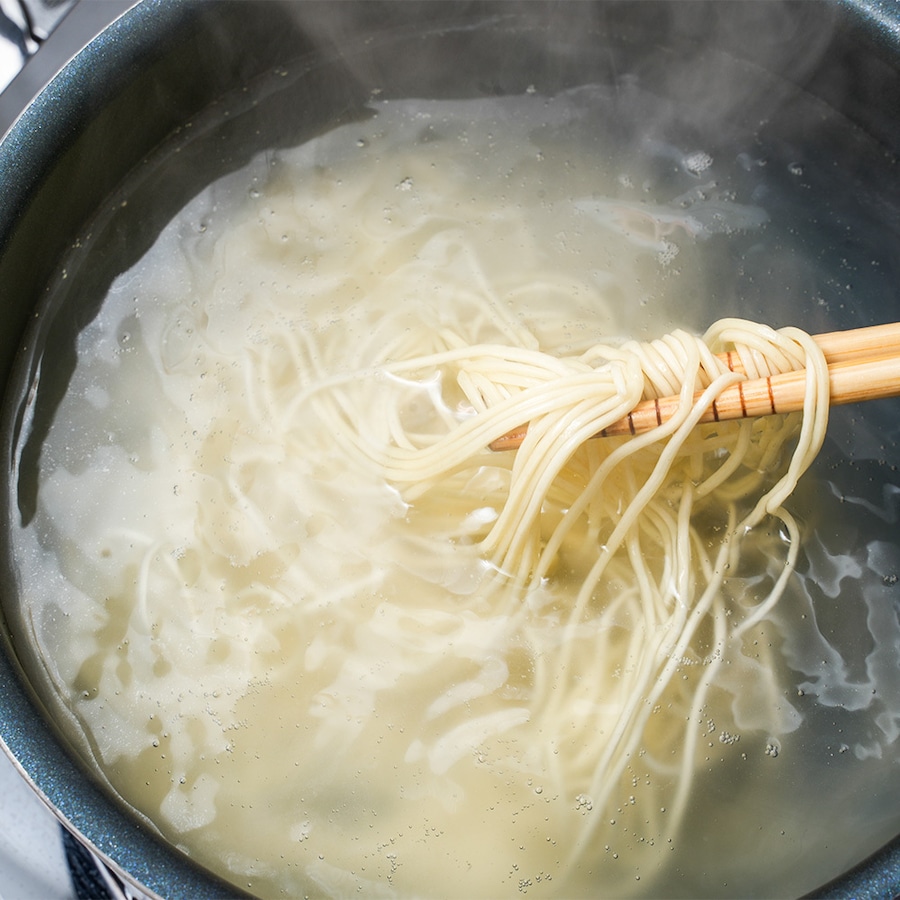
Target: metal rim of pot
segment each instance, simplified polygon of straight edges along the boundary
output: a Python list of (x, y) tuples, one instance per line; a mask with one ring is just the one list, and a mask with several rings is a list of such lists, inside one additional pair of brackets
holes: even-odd
[[(112, 97), (164, 67), (169, 85), (189, 71), (180, 88), (160, 100), (145, 129), (132, 120), (123, 153), (141, 156), (141, 143), (178, 126), (182, 119), (199, 111), (217, 90), (226, 90), (235, 73), (219, 59), (191, 59), (188, 65), (160, 52), (159, 35), (177, 36), (184, 46), (190, 46), (220, 4), (144, 0), (109, 27), (63, 69), (18, 120), (0, 146), (0, 184), (4, 198), (0, 218), (0, 263), (12, 246), (20, 258), (31, 258), (33, 265), (10, 272), (34, 285), (47, 281), (64, 244), (65, 227), (48, 243), (39, 222), (48, 209), (47, 188), (86, 173), (60, 150), (72, 146), (100, 118), (123, 134), (122, 105), (111, 104)], [(7, 628), (3, 628), (4, 653), (0, 654), (0, 743), (24, 776), (61, 821), (126, 878), (151, 893), (165, 897), (238, 895), (238, 890), (200, 869), (151, 833), (146, 826), (117, 806), (84, 772), (47, 721), (40, 699), (27, 687)], [(900, 890), (900, 836), (846, 874), (808, 895), (812, 897), (871, 898), (894, 897)], [(872, 0), (849, 0), (836, 6), (889, 66), (900, 54), (900, 10)], [(31, 308), (14, 305), (5, 290), (3, 300), (8, 323), (0, 336), (0, 356), (5, 384)], [(74, 227), (89, 211), (91, 199), (108, 195), (114, 187), (119, 174), (99, 168), (84, 179), (82, 195), (63, 213)], [(250, 79), (270, 63), (261, 60), (248, 66), (238, 53), (228, 62)], [(876, 109), (867, 125), (880, 128), (885, 110)]]

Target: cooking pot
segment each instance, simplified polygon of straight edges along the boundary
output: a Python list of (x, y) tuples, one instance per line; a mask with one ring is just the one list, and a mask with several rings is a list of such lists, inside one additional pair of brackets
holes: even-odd
[[(900, 259), (900, 15), (888, 3), (641, 3), (321, 2), (178, 2), (145, 0), (120, 18), (70, 62), (19, 119), (0, 146), (0, 284), (4, 321), (0, 336), (0, 376), (6, 388), (4, 446), (8, 473), (13, 467), (11, 438), (21, 415), (21, 397), (33, 373), (35, 344), (45, 341), (59, 370), (47, 377), (63, 390), (75, 350), (66, 336), (90, 319), (110, 282), (144, 253), (169, 218), (206, 184), (246, 163), (261, 148), (293, 146), (341, 121), (365, 116), (374, 91), (382, 97), (473, 97), (538, 90), (546, 95), (587, 82), (615, 85), (625, 99), (631, 84), (659, 100), (654, 133), (715, 155), (744, 149), (747, 164), (772, 167), (763, 185), (767, 209), (814, 261), (803, 297), (778, 295), (779, 268), (796, 264), (790, 247), (773, 242), (764, 256), (747, 251), (722, 310), (817, 331), (897, 319)], [(198, 867), (102, 786), (57, 726), (37, 662), (29, 654), (15, 597), (22, 574), (6, 546), (3, 553), (0, 736), (14, 760), (63, 821), (130, 880), (159, 896), (223, 896), (240, 892)], [(880, 849), (863, 842), (850, 872), (823, 871), (810, 896), (890, 898), (900, 893), (900, 839)], [(835, 426), (849, 454), (870, 458), (872, 442), (881, 442), (883, 461), (897, 462), (897, 404), (883, 403), (864, 414), (838, 414)], [(91, 233), (106, 248), (80, 270), (74, 237)], [(4, 509), (4, 532), (30, 502), (26, 493)], [(136, 186), (124, 207), (115, 193), (127, 175)], [(165, 141), (174, 149), (162, 166), (154, 150)], [(52, 413), (51, 406), (36, 413), (35, 433)], [(900, 541), (896, 523), (887, 523), (885, 540)]]

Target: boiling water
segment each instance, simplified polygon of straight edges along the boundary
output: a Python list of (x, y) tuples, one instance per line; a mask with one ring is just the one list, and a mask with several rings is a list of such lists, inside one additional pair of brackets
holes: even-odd
[[(449, 329), (471, 342), (534, 343), (563, 355), (615, 336), (657, 336), (677, 324), (700, 329), (720, 314), (728, 283), (709, 285), (705, 276), (763, 241), (770, 215), (761, 197), (738, 191), (728, 174), (751, 164), (657, 142), (614, 148), (605, 129), (603, 90), (587, 88), (547, 99), (536, 92), (496, 101), (372, 102), (370, 120), (342, 126), (296, 149), (262, 154), (188, 203), (139, 262), (114, 282), (98, 316), (77, 335), (77, 364), (40, 450), (36, 510), (13, 538), (22, 574), (22, 610), (70, 736), (120, 796), (195, 860), (260, 895), (696, 895), (797, 893), (848, 865), (896, 831), (898, 698), (896, 583), (900, 554), (886, 531), (896, 525), (896, 494), (879, 467), (866, 487), (847, 488), (848, 464), (834, 448), (792, 501), (805, 524), (804, 563), (774, 615), (730, 661), (699, 716), (681, 722), (699, 740), (687, 817), (676, 828), (666, 819), (676, 785), (667, 728), (651, 729), (604, 804), (571, 786), (563, 763), (574, 755), (563, 724), (552, 734), (534, 726), (535, 647), (523, 637), (521, 617), (498, 612), (485, 588), (494, 575), (467, 547), (419, 533), (441, 510), (418, 510), (353, 460), (351, 432), (334, 432), (321, 414), (321, 384), (339, 385), (353, 406), (375, 377), (370, 367)], [(764, 536), (730, 585), (735, 596), (763, 589), (778, 563), (780, 535)], [(546, 584), (542, 609), (565, 609), (571, 587), (563, 576)], [(687, 666), (662, 706), (677, 711), (698, 675)], [(491, 518), (475, 486), (460, 502), (470, 517)], [(591, 846), (573, 860), (570, 850), (591, 821)], [(409, 422), (429, 427), (413, 397)], [(549, 644), (554, 619), (535, 616)], [(618, 679), (601, 661), (589, 677)], [(26, 418), (19, 447), (34, 433)]]

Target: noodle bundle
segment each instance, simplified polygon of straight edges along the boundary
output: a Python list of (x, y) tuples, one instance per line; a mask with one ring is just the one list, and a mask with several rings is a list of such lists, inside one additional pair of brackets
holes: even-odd
[[(575, 93), (548, 110), (533, 96), (499, 100), (473, 125), (470, 105), (455, 101), (385, 105), (368, 124), (352, 123), (294, 150), (263, 156), (188, 203), (141, 262), (114, 283), (99, 316), (78, 335), (78, 364), (41, 450), (37, 513), (15, 539), (29, 573), (21, 598), (49, 681), (73, 740), (115, 791), (168, 838), (204, 864), (259, 896), (420, 896), (451, 884), (460, 895), (489, 897), (527, 890), (570, 896), (648, 891), (681, 869), (710, 769), (712, 735), (734, 773), (744, 764), (734, 746), (743, 732), (772, 743), (800, 726), (801, 714), (784, 697), (783, 658), (761, 635), (795, 578), (801, 527), (784, 504), (822, 444), (828, 413), (828, 375), (819, 347), (803, 332), (723, 318), (699, 338), (679, 327), (646, 342), (620, 337), (647, 329), (619, 321), (628, 305), (616, 291), (658, 270), (645, 291), (667, 297), (670, 262), (713, 234), (758, 227), (765, 214), (705, 190), (681, 195), (670, 206), (597, 199), (596, 164), (578, 168), (565, 128), (585, 112)], [(740, 379), (714, 356), (733, 346), (750, 378), (804, 367), (808, 385), (802, 414), (698, 426), (699, 416), (720, 392)], [(677, 416), (640, 437), (591, 439), (643, 399), (677, 394), (683, 398)], [(491, 441), (528, 422), (527, 436), (516, 453), (492, 453)], [(687, 298), (697, 295), (688, 263), (677, 284)], [(639, 211), (644, 226), (635, 244), (631, 225)], [(739, 775), (752, 785), (757, 762)]]
[[(561, 610), (559, 647), (548, 648), (540, 629), (533, 634), (513, 592), (506, 591), (509, 616), (522, 618), (536, 669), (532, 708), (545, 739), (572, 725), (572, 710), (589, 709), (575, 724), (575, 759), (563, 766), (562, 792), (591, 797), (602, 809), (629, 760), (637, 751), (655, 706), (685, 663), (705, 668), (683, 719), (695, 722), (730, 645), (767, 616), (780, 597), (795, 565), (800, 542), (799, 526), (783, 504), (821, 448), (828, 420), (829, 384), (825, 356), (809, 335), (793, 327), (780, 330), (738, 319), (722, 319), (700, 339), (680, 330), (653, 342), (594, 346), (577, 358), (563, 359), (534, 350), (493, 345), (467, 346), (458, 335), (443, 334), (447, 350), (385, 367), (384, 373), (426, 384), (451, 384), (463, 396), (470, 416), (427, 434), (403, 425), (407, 391), (392, 392), (391, 402), (333, 403), (328, 426), (344, 436), (359, 428), (355, 451), (372, 459), (412, 506), (433, 491), (439, 496), (431, 514), (439, 518), (453, 496), (469, 496), (473, 481), (494, 482), (493, 495), (479, 500), (499, 513), (480, 528), (443, 529), (445, 538), (468, 543), (495, 567), (505, 588), (510, 581), (524, 591), (523, 604), (535, 613), (546, 600), (537, 586), (563, 565), (578, 582), (571, 609)], [(803, 414), (797, 417), (697, 426), (698, 421), (722, 390), (745, 378), (757, 378), (805, 368), (807, 383)], [(759, 602), (734, 616), (722, 589), (729, 569), (738, 569), (744, 539), (769, 517), (783, 525), (788, 548), (780, 574)], [(645, 400), (681, 394), (679, 414), (645, 435), (621, 439), (588, 440)], [(669, 825), (679, 821), (690, 790), (694, 749), (691, 729), (684, 728), (682, 758)], [(524, 421), (532, 423), (514, 459), (498, 461), (484, 447)], [(741, 357), (747, 375), (731, 372), (714, 353), (733, 347)], [(698, 520), (712, 511), (721, 523), (715, 544), (710, 544)], [(622, 674), (614, 698), (603, 695), (612, 663)], [(371, 435), (381, 433), (390, 446), (371, 457)], [(787, 445), (791, 457), (781, 477), (771, 478)], [(582, 853), (591, 835), (586, 828), (573, 853)], [(450, 406), (445, 397), (428, 391), (437, 408)], [(601, 581), (624, 586), (620, 591), (603, 589)], [(699, 649), (699, 634), (706, 634), (707, 650)], [(433, 525), (416, 523), (425, 534)], [(628, 622), (625, 640), (618, 630)]]

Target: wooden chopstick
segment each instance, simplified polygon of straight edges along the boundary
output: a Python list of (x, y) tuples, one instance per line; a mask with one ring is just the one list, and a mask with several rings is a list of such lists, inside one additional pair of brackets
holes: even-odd
[[(900, 323), (888, 323), (881, 325), (813, 335), (813, 339), (823, 351), (826, 361), (830, 365), (834, 363), (877, 358), (896, 354), (900, 355)], [(731, 371), (744, 372), (740, 356), (734, 351), (728, 351), (717, 355)]]
[[(836, 405), (900, 396), (900, 322), (884, 325), (812, 336), (823, 350), (828, 366), (831, 404)], [(803, 409), (806, 375), (805, 369), (741, 382), (724, 390), (700, 418), (701, 423), (730, 420), (797, 411)], [(672, 396), (642, 402), (626, 416), (599, 432), (595, 437), (607, 437), (639, 434), (657, 427), (674, 415), (680, 406), (680, 397)], [(520, 446), (527, 430), (526, 424), (500, 437), (488, 446), (495, 451), (515, 449)], [(732, 371), (744, 372), (738, 353), (730, 351), (718, 355)], [(701, 397), (702, 392), (694, 394), (694, 403)]]

